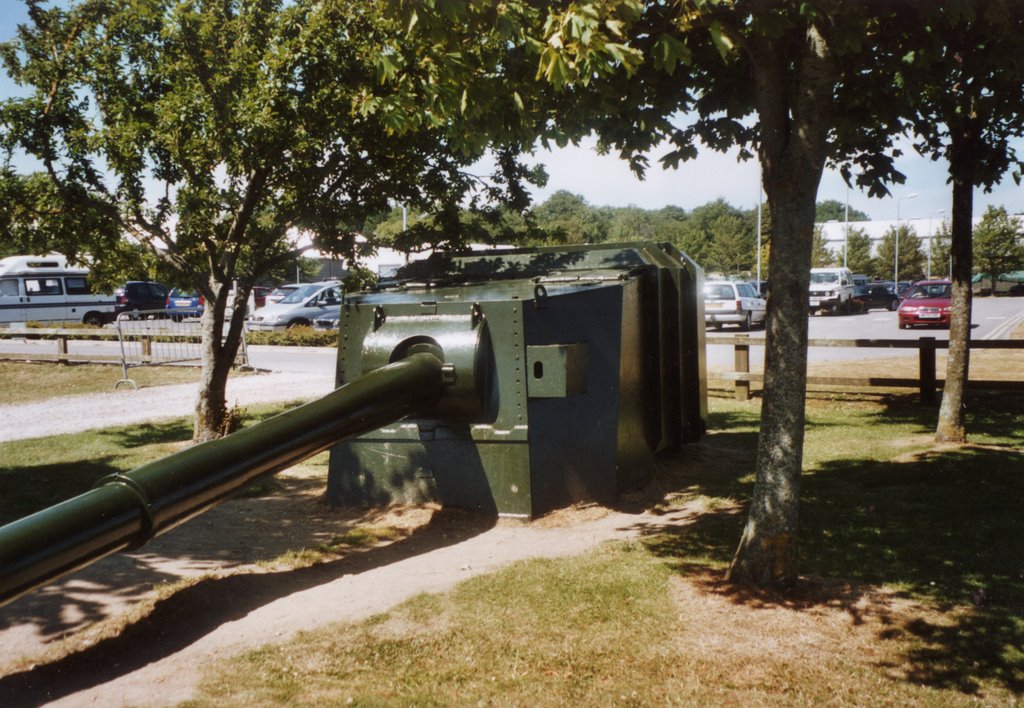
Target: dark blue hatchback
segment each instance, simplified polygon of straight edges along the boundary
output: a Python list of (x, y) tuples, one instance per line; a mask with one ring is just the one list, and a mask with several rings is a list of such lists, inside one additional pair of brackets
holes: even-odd
[(181, 321), (186, 318), (193, 317), (197, 318), (202, 316), (204, 308), (204, 300), (197, 292), (189, 292), (178, 289), (173, 289), (167, 296), (165, 308), (173, 321)]

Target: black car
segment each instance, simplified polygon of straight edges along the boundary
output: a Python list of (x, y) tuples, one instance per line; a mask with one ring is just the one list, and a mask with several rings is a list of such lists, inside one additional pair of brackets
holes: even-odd
[(899, 297), (891, 292), (884, 283), (875, 283), (855, 287), (852, 299), (853, 306), (857, 311), (866, 312), (871, 309), (882, 308), (892, 311), (896, 310), (899, 304)]
[(156, 282), (146, 281), (129, 281), (123, 287), (115, 289), (115, 316), (123, 312), (158, 310), (164, 309), (168, 292), (168, 288), (164, 285)]

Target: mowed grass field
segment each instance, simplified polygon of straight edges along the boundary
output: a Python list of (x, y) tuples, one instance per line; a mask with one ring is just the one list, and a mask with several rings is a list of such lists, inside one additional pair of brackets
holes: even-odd
[(445, 595), (424, 595), (360, 624), (333, 626), (211, 666), (198, 705), (290, 704), (417, 705), (675, 705), (1017, 705), (1024, 691), (1024, 534), (1019, 507), (1024, 496), (1024, 407), (1020, 400), (979, 400), (969, 418), (975, 441), (967, 447), (936, 447), (929, 438), (936, 411), (917, 406), (910, 397), (871, 401), (810, 399), (801, 516), (801, 583), (788, 595), (745, 590), (724, 583), (724, 573), (743, 527), (744, 504), (752, 489), (759, 404), (712, 397), (710, 436), (665, 465), (653, 483), (629, 500), (657, 511), (688, 507), (694, 522), (573, 559), (530, 561), (463, 584)]
[[(739, 537), (754, 479), (759, 402), (711, 396), (709, 436), (665, 462), (652, 482), (623, 501), (656, 512), (686, 508), (692, 521), (630, 542), (609, 544), (576, 559), (530, 561), (464, 583), (448, 594), (423, 595), (365, 622), (335, 626), (211, 664), (196, 705), (346, 704), (363, 705), (566, 704), (1017, 705), (1024, 697), (1024, 399), (1008, 395), (972, 395), (967, 402), (969, 446), (938, 446), (931, 440), (937, 409), (917, 405), (914, 394), (817, 393), (808, 398), (800, 541), (800, 583), (787, 595), (745, 590), (724, 583), (724, 574)], [(126, 470), (188, 444), (190, 421), (180, 420), (136, 430), (117, 430), (1, 444), (0, 495), (7, 520), (87, 486), (113, 469)], [(40, 488), (52, 488), (47, 499), (23, 500)], [(266, 499), (284, 492), (270, 485)]]

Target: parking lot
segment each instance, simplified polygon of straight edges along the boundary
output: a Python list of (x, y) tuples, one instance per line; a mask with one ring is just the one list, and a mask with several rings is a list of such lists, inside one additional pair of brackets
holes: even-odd
[[(899, 330), (896, 313), (884, 310), (872, 310), (866, 313), (847, 315), (817, 315), (809, 317), (809, 339), (916, 339), (920, 337), (934, 337), (939, 340), (948, 340), (948, 330), (944, 328), (919, 328)], [(972, 340), (989, 340), (1006, 339), (1016, 328), (1024, 323), (1024, 298), (987, 297), (973, 299)], [(917, 356), (916, 350), (907, 350), (825, 347), (811, 347), (808, 353), (808, 362), (835, 361)], [(709, 329), (707, 336), (707, 361), (709, 367), (728, 368), (733, 365), (733, 347), (714, 344), (716, 333)], [(753, 346), (750, 351), (751, 363), (763, 362), (763, 346)], [(735, 328), (725, 327), (720, 334), (746, 334)], [(758, 328), (748, 334), (753, 338), (764, 338), (764, 330)]]

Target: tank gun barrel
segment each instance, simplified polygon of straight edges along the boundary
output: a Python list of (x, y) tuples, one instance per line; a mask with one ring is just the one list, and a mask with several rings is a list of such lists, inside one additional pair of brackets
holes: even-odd
[(340, 441), (371, 431), (437, 403), (445, 387), (443, 363), (434, 353), (417, 352), (365, 374), (324, 397), (222, 438), (204, 443), (122, 474), (114, 474), (99, 481), (94, 489), (0, 528), (0, 606), (65, 574), (118, 551), (134, 548), (220, 503), (233, 492), (259, 478), (279, 472), (325, 450)]

